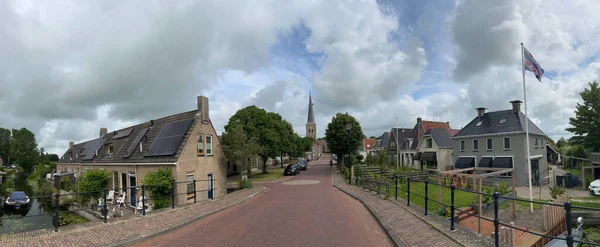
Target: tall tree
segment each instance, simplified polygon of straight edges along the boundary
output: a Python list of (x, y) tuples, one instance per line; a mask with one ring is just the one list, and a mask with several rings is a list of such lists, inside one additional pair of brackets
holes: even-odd
[(9, 156), (10, 152), (11, 134), (11, 131), (8, 129), (0, 128), (0, 159), (1, 157), (4, 161), (4, 162), (8, 163)]
[(560, 148), (561, 148), (567, 145), (568, 144), (565, 138), (563, 137), (561, 137), (556, 143), (557, 147)]
[(11, 161), (21, 166), (27, 171), (32, 171), (34, 166), (38, 164), (39, 153), (37, 150), (37, 145), (36, 141), (35, 136), (32, 132), (25, 128), (18, 129), (20, 130), (14, 129), (12, 131), (12, 139), (10, 149), (10, 153)]
[(248, 176), (250, 174), (251, 167), (249, 160), (254, 157), (258, 154), (259, 147), (256, 141), (256, 138), (250, 138), (245, 132), (242, 126), (236, 126), (229, 132), (223, 133), (222, 138), (223, 143), (222, 147), (227, 159), (235, 165), (242, 171), (246, 170)]
[[(338, 164), (343, 164), (344, 154), (348, 154), (355, 151), (360, 146), (364, 136), (360, 123), (352, 116), (347, 113), (343, 114), (338, 112), (332, 119), (332, 120), (328, 125), (325, 132), (326, 139), (330, 152), (338, 155)], [(351, 128), (347, 132), (346, 125), (350, 124)]]
[(579, 94), (583, 100), (583, 104), (576, 103), (575, 117), (569, 118), (569, 122), (572, 127), (567, 128), (566, 130), (575, 134), (571, 139), (576, 144), (581, 144), (587, 149), (594, 151), (600, 151), (600, 128), (597, 127), (600, 126), (600, 88), (598, 82), (594, 81), (594, 82), (589, 83), (589, 87)]

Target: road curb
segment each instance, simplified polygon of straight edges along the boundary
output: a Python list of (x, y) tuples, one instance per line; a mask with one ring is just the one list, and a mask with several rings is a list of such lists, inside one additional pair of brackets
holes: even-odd
[(165, 229), (145, 235), (141, 235), (137, 237), (130, 238), (103, 246), (109, 246), (113, 247), (122, 246), (129, 246), (143, 241), (169, 232), (175, 230), (192, 223), (196, 221), (211, 215), (227, 209), (240, 204), (257, 195), (263, 192), (268, 189), (265, 187), (260, 187), (260, 190), (241, 200), (235, 203), (198, 215), (186, 221), (181, 222), (174, 225)]
[(395, 233), (393, 233), (393, 227), (386, 221), (383, 218), (376, 209), (373, 208), (362, 200), (356, 196), (345, 190), (334, 183), (333, 186), (355, 199), (361, 202), (369, 211), (377, 221), (385, 230), (387, 235), (393, 240), (394, 244), (398, 247), (406, 247), (408, 246), (398, 235), (397, 237)]

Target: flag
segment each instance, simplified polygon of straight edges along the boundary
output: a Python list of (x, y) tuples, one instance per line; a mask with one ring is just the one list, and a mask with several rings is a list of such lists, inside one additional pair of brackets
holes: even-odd
[(544, 73), (544, 71), (541, 67), (539, 63), (538, 63), (530, 52), (525, 48), (524, 49), (524, 65), (523, 65), (525, 69), (530, 71), (533, 72), (537, 79), (541, 82), (542, 77)]

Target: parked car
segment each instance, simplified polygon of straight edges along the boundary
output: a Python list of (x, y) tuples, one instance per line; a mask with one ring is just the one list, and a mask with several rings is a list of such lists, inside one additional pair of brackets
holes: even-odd
[(299, 170), (307, 170), (307, 163), (303, 161), (299, 161), (301, 162), (297, 162), (299, 163), (297, 164), (299, 168)]
[(296, 175), (300, 172), (299, 168), (297, 164), (290, 164), (285, 168), (284, 173), (285, 176), (290, 175)]
[(14, 209), (19, 210), (19, 209), (28, 207), (30, 203), (30, 200), (26, 193), (22, 191), (12, 191), (10, 195), (6, 200), (5, 203), (5, 207), (13, 208)]
[(590, 183), (589, 187), (589, 191), (594, 195), (600, 196), (600, 179), (598, 179)]

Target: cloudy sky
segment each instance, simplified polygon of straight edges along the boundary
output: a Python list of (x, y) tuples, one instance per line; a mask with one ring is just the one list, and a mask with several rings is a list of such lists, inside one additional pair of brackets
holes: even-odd
[(378, 1), (280, 0), (124, 1), (54, 1), (0, 0), (0, 126), (7, 128), (25, 127), (35, 132), (39, 146), (61, 155), (71, 141), (79, 142), (97, 137), (100, 127), (107, 127), (110, 131), (155, 118), (195, 109), (197, 95), (209, 96), (212, 121), (220, 132), (231, 116), (242, 107), (253, 104), (282, 115), (304, 137), (309, 94), (312, 90), (319, 136), (323, 136), (325, 127), (336, 112), (348, 112), (358, 117), (366, 135), (379, 135), (393, 127), (413, 127), (418, 116), (428, 120), (449, 121), (453, 128), (464, 126), (477, 114), (474, 108), (482, 106), (494, 111), (511, 108), (508, 101), (523, 98), (520, 64), (520, 41), (524, 43), (546, 71), (542, 84), (527, 72), (529, 117), (553, 138), (570, 135), (565, 130), (583, 89), (589, 81), (598, 79), (600, 66), (600, 4), (593, 0), (504, 1), (488, 0), (384, 0)]

